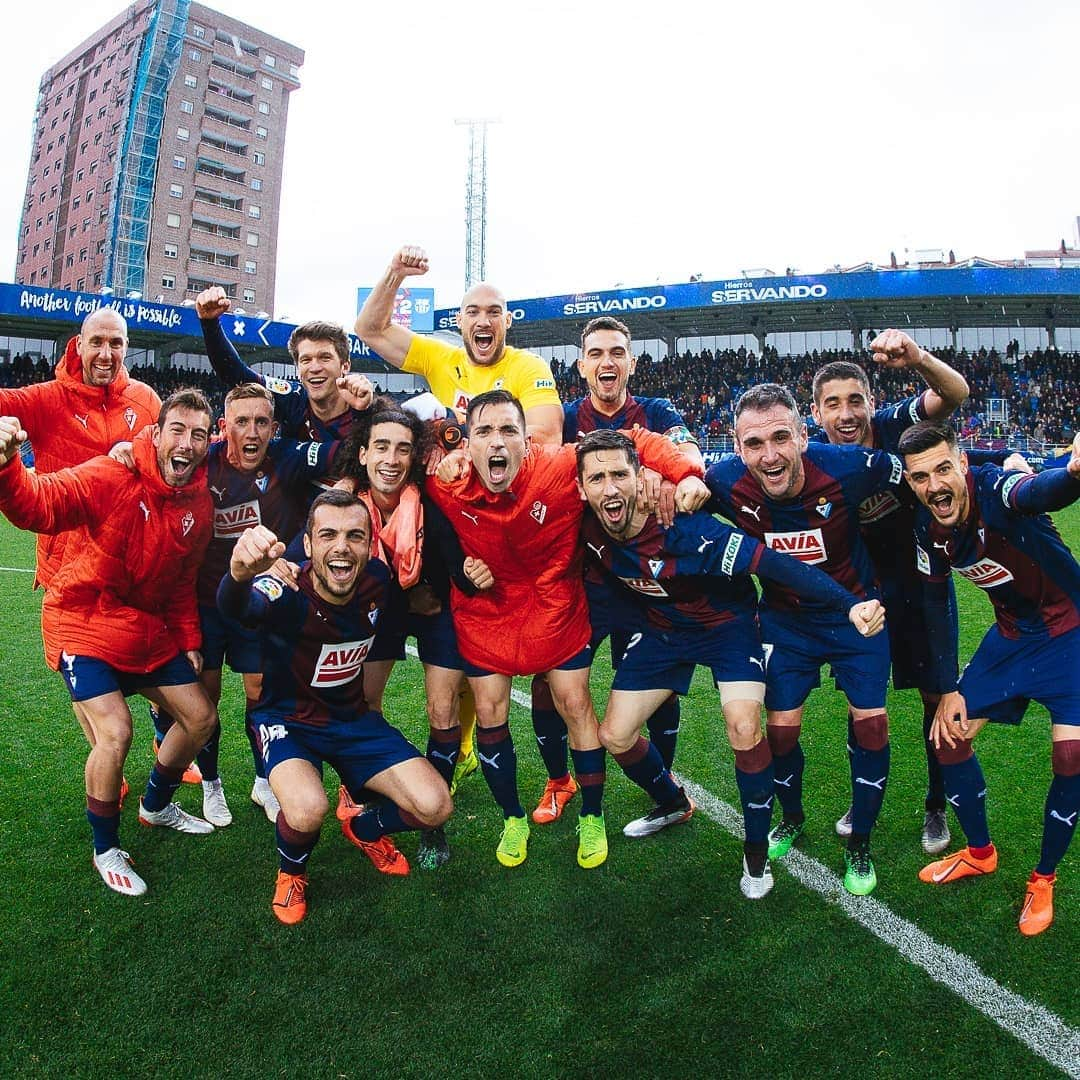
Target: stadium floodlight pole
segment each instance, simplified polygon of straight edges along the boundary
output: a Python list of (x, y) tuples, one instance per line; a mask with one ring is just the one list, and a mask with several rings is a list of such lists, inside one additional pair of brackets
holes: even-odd
[(474, 119), (455, 119), (455, 125), (469, 127), (469, 153), (466, 185), (465, 218), (466, 233), (465, 288), (470, 288), (475, 282), (484, 280), (486, 260), (487, 160), (487, 128), (489, 124), (498, 123), (497, 119)]

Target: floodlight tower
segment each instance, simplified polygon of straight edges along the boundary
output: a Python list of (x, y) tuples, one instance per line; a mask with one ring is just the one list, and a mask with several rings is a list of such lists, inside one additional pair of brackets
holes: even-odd
[(492, 119), (459, 119), (454, 122), (459, 126), (466, 126), (469, 130), (469, 148), (465, 208), (466, 241), (465, 274), (465, 289), (469, 288), (476, 282), (484, 279), (486, 259), (487, 163), (487, 125), (499, 122)]

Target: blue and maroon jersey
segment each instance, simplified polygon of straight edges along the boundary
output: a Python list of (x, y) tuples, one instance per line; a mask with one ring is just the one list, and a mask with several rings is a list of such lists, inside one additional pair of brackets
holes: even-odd
[(637, 398), (628, 394), (624, 405), (615, 415), (609, 416), (597, 410), (588, 395), (564, 406), (564, 418), (563, 443), (574, 443), (582, 436), (594, 430), (630, 430), (636, 425), (646, 430), (664, 434), (676, 428), (686, 432), (686, 436), (678, 441), (693, 441), (686, 428), (684, 419), (667, 398)]
[(952, 529), (939, 524), (926, 507), (920, 510), (915, 530), (917, 570), (931, 583), (945, 583), (951, 570), (985, 591), (994, 608), (997, 626), (1004, 638), (1017, 639), (1025, 635), (1056, 637), (1080, 626), (1080, 568), (1046, 512), (1065, 507), (1080, 497), (1080, 481), (1059, 468), (1036, 475), (1007, 472), (991, 464), (970, 468), (966, 479), (970, 503), (967, 521)]
[(311, 483), (327, 473), (336, 445), (331, 443), (295, 442), (275, 439), (269, 443), (266, 456), (257, 470), (243, 471), (227, 462), (227, 442), (213, 443), (208, 454), (208, 484), (213, 503), (213, 534), (199, 575), (197, 588), (200, 605), (213, 606), (221, 578), (227, 573), (235, 541), (247, 527), (263, 524), (287, 544), (304, 523), (312, 495)]
[(650, 514), (640, 534), (623, 542), (612, 539), (592, 512), (584, 515), (582, 528), (587, 560), (620, 582), (644, 610), (648, 627), (662, 632), (707, 630), (755, 612), (758, 600), (749, 574), (780, 582), (828, 608), (847, 612), (856, 599), (827, 576), (793, 559), (775, 554), (758, 541), (701, 511), (691, 514), (678, 514), (672, 527), (666, 529)]
[(262, 696), (252, 714), (257, 723), (283, 723), (319, 728), (335, 723), (355, 720), (368, 712), (363, 683), (363, 664), (374, 639), (377, 622), (386, 605), (390, 571), (383, 562), (373, 559), (368, 562), (354, 597), (345, 605), (334, 605), (317, 596), (312, 583), (310, 562), (304, 565), (299, 576), (299, 590), (295, 592), (266, 574), (241, 585), (226, 573), (218, 590), (218, 604), (221, 614), (262, 630), (263, 670)]
[(265, 385), (274, 395), (274, 415), (280, 426), (280, 436), (285, 439), (298, 439), (329, 443), (347, 438), (363, 413), (349, 408), (330, 420), (322, 421), (311, 411), (306, 390), (299, 381), (266, 376), (245, 364), (227, 337), (218, 319), (201, 320), (208, 358), (216, 374), (229, 387), (249, 382)]
[[(876, 574), (860, 529), (859, 507), (868, 499), (882, 492), (901, 492), (903, 467), (898, 458), (884, 452), (811, 443), (802, 456), (806, 482), (798, 496), (782, 502), (769, 499), (738, 456), (726, 456), (707, 470), (705, 480), (713, 495), (709, 508), (728, 518), (742, 531), (764, 543), (770, 549), (793, 556), (806, 564), (818, 567), (849, 592), (862, 599), (878, 596)], [(821, 609), (821, 605), (801, 598), (789, 588), (767, 581), (762, 592), (767, 605), (778, 610)]]

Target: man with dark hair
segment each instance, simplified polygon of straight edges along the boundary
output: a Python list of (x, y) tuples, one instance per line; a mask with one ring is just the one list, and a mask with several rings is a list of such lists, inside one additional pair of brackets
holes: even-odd
[[(564, 406), (563, 442), (572, 444), (587, 433), (597, 430), (629, 430), (636, 426), (665, 435), (692, 463), (702, 464), (697, 444), (680, 415), (667, 398), (638, 398), (628, 394), (628, 382), (636, 367), (630, 330), (623, 322), (611, 316), (600, 316), (587, 323), (581, 333), (581, 353), (577, 368), (588, 384), (588, 395)], [(531, 818), (540, 825), (557, 819), (578, 788), (567, 768), (566, 728), (553, 703), (546, 681), (539, 675), (532, 682), (532, 720), (540, 752), (548, 773), (547, 785)], [(593, 565), (587, 563), (585, 582), (592, 633), (591, 646), (593, 655), (604, 639), (610, 636), (612, 661), (616, 666), (635, 627), (635, 613), (624, 598)], [(680, 719), (678, 695), (672, 693), (648, 719), (649, 737), (669, 770), (672, 765)], [(666, 523), (671, 521), (672, 509), (669, 504), (660, 512)], [(646, 471), (642, 474), (659, 486), (659, 477)], [(669, 497), (674, 485), (666, 485), (663, 493)]]
[(266, 663), (261, 697), (253, 713), (268, 777), (281, 807), (275, 824), (280, 866), (271, 908), (283, 924), (298, 924), (306, 915), (307, 864), (329, 806), (322, 780), (323, 762), (331, 764), (354, 801), (363, 787), (383, 795), (386, 800), (365, 809), (354, 802), (340, 817), (343, 836), (361, 849), (377, 846), (397, 831), (441, 826), (453, 809), (445, 782), (404, 736), (366, 703), (362, 668), (387, 601), (389, 574), (385, 564), (369, 557), (372, 525), (365, 504), (347, 491), (333, 490), (316, 497), (305, 525), (304, 546), (307, 557), (295, 592), (265, 573), (286, 547), (265, 525), (245, 530), (234, 547), (228, 573), (221, 581), (217, 601), (224, 615), (262, 628)]
[(818, 570), (777, 553), (704, 512), (681, 515), (667, 528), (641, 505), (638, 496), (638, 457), (631, 440), (619, 432), (598, 430), (585, 435), (577, 446), (578, 486), (591, 511), (582, 521), (588, 559), (633, 598), (641, 614), (620, 658), (604, 721), (599, 728), (600, 740), (632, 780), (658, 800), (655, 810), (623, 828), (627, 836), (646, 837), (689, 817), (690, 804), (683, 790), (676, 787), (657, 753), (639, 734), (642, 723), (665, 693), (687, 694), (695, 665), (707, 666), (719, 691), (743, 809), (745, 832), (742, 891), (751, 900), (764, 896), (774, 884), (767, 858), (774, 780), (770, 748), (761, 731), (760, 711), (765, 692), (763, 655), (756, 623), (756, 595), (749, 576), (752, 572), (845, 615), (862, 635), (877, 633), (885, 624), (878, 601), (861, 602)]
[(428, 273), (428, 256), (422, 248), (407, 245), (395, 253), (383, 277), (372, 290), (355, 321), (355, 334), (388, 363), (405, 371), (423, 375), (436, 398), (447, 407), (463, 413), (472, 397), (490, 389), (505, 388), (522, 402), (528, 433), (534, 444), (559, 445), (563, 415), (551, 367), (537, 355), (505, 344), (513, 318), (501, 291), (487, 282), (476, 283), (465, 293), (455, 320), (463, 338), (460, 349), (432, 337), (422, 336), (392, 321), (394, 300), (405, 279)]
[(147, 887), (118, 843), (122, 772), (132, 736), (132, 717), (124, 697), (136, 692), (169, 711), (178, 720), (160, 747), (138, 812), (141, 823), (189, 833), (211, 833), (214, 826), (183, 811), (172, 799), (186, 765), (214, 728), (217, 712), (198, 681), (200, 638), (194, 583), (212, 528), (205, 464), (211, 418), (209, 404), (199, 391), (181, 390), (162, 404), (158, 424), (139, 433), (133, 443), (134, 469), (102, 456), (74, 468), (42, 476), (25, 471), (17, 449), (27, 436), (18, 418), (0, 416), (0, 508), (14, 525), (49, 535), (71, 529), (70, 549), (50, 583), (41, 610), (48, 666), (61, 672), (93, 735), (86, 771), (87, 813), (94, 839), (94, 865), (109, 888), (127, 895), (142, 895)]
[[(941, 853), (950, 841), (943, 779), (928, 735), (940, 694), (931, 677), (932, 661), (928, 653), (920, 576), (915, 572), (913, 547), (914, 501), (909, 494), (884, 491), (867, 498), (858, 510), (862, 533), (878, 576), (888, 617), (893, 689), (918, 688), (923, 707), (923, 742), (928, 768), (928, 788), (924, 804), (922, 845), (927, 854)], [(866, 373), (858, 364), (838, 360), (824, 365), (814, 374), (812, 416), (820, 428), (822, 442), (896, 453), (901, 434), (920, 420), (944, 421), (967, 399), (968, 387), (962, 376), (899, 330), (888, 329), (875, 336), (868, 346), (875, 363), (887, 368), (917, 373), (927, 385), (925, 391), (877, 410)], [(851, 808), (835, 825), (840, 836), (851, 835)]]
[[(491, 390), (470, 400), (468, 449), (450, 454), (441, 464), (429, 492), (453, 525), (466, 555), (464, 572), (481, 591), (471, 598), (455, 587), (451, 599), (459, 645), (476, 701), (479, 755), (486, 780), (504, 815), (504, 830), (495, 855), (504, 866), (519, 866), (526, 858), (529, 827), (518, 797), (515, 753), (508, 723), (511, 677), (546, 672), (556, 706), (566, 721), (575, 767), (582, 793), (578, 861), (584, 869), (599, 866), (607, 857), (607, 840), (602, 811), (603, 759), (588, 682), (591, 660), (590, 633), (577, 541), (584, 507), (575, 487), (576, 461), (574, 446), (548, 447), (529, 444), (522, 404), (506, 390)], [(660, 435), (638, 430), (632, 436), (646, 463), (680, 486), (675, 501), (688, 509), (707, 496), (695, 466)]]
[[(876, 451), (851, 451), (838, 447), (807, 443), (807, 434), (791, 392), (776, 384), (759, 384), (746, 391), (736, 406), (735, 442), (738, 455), (712, 466), (705, 475), (717, 509), (742, 530), (770, 547), (822, 568), (835, 581), (863, 600), (880, 596), (870, 558), (860, 533), (858, 509), (869, 497), (899, 489), (903, 468), (896, 457)], [(783, 810), (782, 820), (770, 833), (770, 858), (783, 858), (803, 830), (802, 779), (804, 760), (799, 738), (805, 699), (820, 682), (820, 666), (831, 663), (838, 687), (848, 698), (854, 741), (852, 753), (853, 827), (845, 853), (845, 888), (862, 896), (877, 886), (868, 840), (882, 804), (889, 766), (888, 720), (885, 708), (889, 666), (887, 637), (864, 638), (835, 614), (797, 597), (790, 589), (766, 581), (760, 613), (762, 639), (769, 657), (766, 674), (767, 733), (774, 760), (777, 794)]]
[(229, 386), (252, 382), (263, 384), (274, 393), (275, 416), (283, 438), (332, 442), (347, 437), (359, 416), (370, 407), (373, 393), (370, 381), (362, 374), (351, 374), (348, 339), (340, 325), (318, 321), (296, 327), (287, 345), (297, 367), (298, 381), (265, 376), (243, 363), (221, 326), (220, 317), (229, 311), (232, 303), (221, 287), (215, 286), (200, 293), (196, 300), (196, 310), (201, 322), (208, 358), (219, 378)]
[[(969, 466), (952, 429), (919, 422), (899, 439), (907, 481), (922, 505), (916, 524), (916, 566), (926, 582), (926, 623), (943, 690), (931, 731), (949, 798), (969, 846), (923, 868), (919, 876), (926, 883), (939, 884), (994, 872), (999, 861), (988, 830), (985, 802), (986, 784), (971, 742), (987, 722), (1019, 724), (1033, 699), (1050, 711), (1053, 777), (1045, 804), (1040, 858), (1028, 881), (1019, 919), (1020, 933), (1032, 937), (1052, 924), (1055, 871), (1071, 840), (1080, 810), (1080, 695), (1076, 683), (1080, 662), (1080, 567), (1046, 514), (1073, 504), (1080, 496), (1080, 435), (1074, 443), (1068, 465), (1034, 475), (1006, 471), (994, 465)], [(952, 570), (986, 591), (996, 617), (961, 676), (957, 680), (958, 631), (948, 616), (948, 581)]]
[[(228, 567), (235, 540), (247, 528), (261, 523), (279, 536), (291, 537), (298, 533), (307, 513), (312, 483), (328, 473), (337, 444), (275, 439), (274, 399), (270, 389), (259, 383), (244, 383), (228, 392), (221, 426), (225, 439), (211, 446), (208, 455), (208, 489), (213, 499), (213, 535), (199, 573), (197, 588), (203, 645), (203, 665), (199, 678), (215, 705), (220, 701), (222, 670), (226, 658), (232, 670), (242, 673), (245, 697), (245, 724), (255, 763), (255, 779), (250, 798), (274, 821), (278, 807), (257, 751), (249, 713), (260, 695), (262, 664), (259, 638), (255, 632), (221, 616), (216, 607), (217, 586)], [(216, 826), (227, 826), (232, 821), (219, 772), (220, 723), (196, 759), (202, 779), (204, 816)], [(154, 723), (160, 738), (168, 729), (172, 719), (159, 711)]]
[[(427, 758), (451, 788), (461, 743), (459, 708), (464, 664), (459, 652), (450, 607), (451, 578), (465, 593), (476, 591), (461, 571), (463, 558), (458, 541), (441, 510), (422, 494), (427, 427), (415, 414), (377, 400), (370, 418), (343, 445), (335, 466), (344, 478), (351, 479), (372, 520), (372, 552), (391, 568), (390, 598), (365, 665), (364, 691), (370, 707), (381, 712), (384, 689), (396, 662), (406, 658), (406, 638), (414, 636), (423, 670), (429, 731)], [(417, 860), (423, 869), (437, 869), (447, 862), (451, 854), (442, 826), (422, 831)]]

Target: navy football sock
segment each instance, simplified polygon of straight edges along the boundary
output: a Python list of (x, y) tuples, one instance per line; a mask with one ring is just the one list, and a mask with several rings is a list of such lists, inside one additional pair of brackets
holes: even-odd
[(155, 761), (148, 780), (146, 789), (142, 799), (142, 804), (145, 809), (151, 812), (156, 812), (162, 810), (172, 801), (172, 797), (181, 784), (184, 768), (175, 769), (163, 766), (159, 761)]
[(221, 734), (221, 724), (217, 721), (213, 732), (206, 743), (195, 757), (204, 781), (211, 781), (219, 778), (219, 753)]
[(440, 729), (430, 728), (426, 754), (427, 759), (433, 766), (449, 787), (452, 782), (454, 770), (460, 750), (461, 740), (461, 728), (459, 723), (448, 729)]
[(930, 736), (930, 731), (936, 711), (937, 703), (923, 701), (923, 735), (927, 761), (928, 785), (925, 806), (926, 811), (941, 811), (945, 809), (946, 803), (945, 785), (941, 767)]
[(305, 874), (308, 859), (319, 838), (319, 829), (312, 832), (302, 832), (293, 828), (287, 822), (283, 812), (279, 812), (275, 828), (280, 870), (293, 874)]
[(986, 784), (977, 755), (972, 754), (967, 759), (956, 763), (942, 763), (942, 773), (948, 800), (954, 811), (970, 847), (983, 848), (990, 844), (986, 810)]
[(1080, 808), (1080, 775), (1065, 776), (1055, 773), (1046, 799), (1041, 853), (1036, 872), (1045, 875), (1053, 874), (1067, 849), (1074, 833)]
[(550, 780), (560, 780), (568, 774), (567, 759), (568, 740), (566, 726), (562, 717), (557, 711), (546, 679), (539, 675), (534, 677), (531, 689), (531, 712), (533, 728), (540, 753)]
[(852, 785), (852, 834), (862, 837), (868, 836), (877, 820), (884, 798), (890, 763), (887, 715), (880, 713), (858, 718), (852, 724), (853, 741), (851, 751)]
[(581, 794), (581, 815), (601, 815), (603, 794), (605, 779), (605, 752), (603, 747), (589, 750), (572, 749), (571, 754), (577, 781)]
[(508, 724), (503, 724), (495, 728), (477, 728), (476, 735), (477, 752), (485, 779), (496, 801), (506, 817), (522, 817), (526, 814), (519, 800), (517, 785), (517, 759)]
[(625, 752), (612, 755), (630, 780), (647, 792), (657, 804), (661, 805), (677, 800), (680, 796), (680, 790), (672, 780), (669, 772), (656, 748), (646, 739), (639, 736), (633, 747)]
[(774, 793), (774, 767), (768, 743), (763, 737), (755, 747), (746, 751), (735, 751), (735, 773), (744, 819), (745, 838), (748, 843), (758, 845), (766, 841), (771, 824)]
[(412, 815), (402, 810), (395, 803), (385, 802), (374, 806), (350, 819), (349, 826), (352, 833), (359, 841), (373, 842), (388, 834), (419, 829), (423, 827), (421, 822)]
[(95, 854), (100, 854), (114, 847), (119, 847), (120, 804), (118, 799), (106, 801), (87, 796), (87, 807), (86, 816), (92, 830)]
[(802, 798), (803, 775), (805, 766), (805, 757), (798, 738), (800, 727), (767, 726), (767, 737), (772, 753), (774, 776), (774, 789), (781, 806), (784, 818), (800, 823), (805, 819)]
[(656, 748), (668, 769), (672, 769), (681, 717), (679, 698), (677, 694), (672, 693), (648, 719), (647, 724), (649, 739)]

